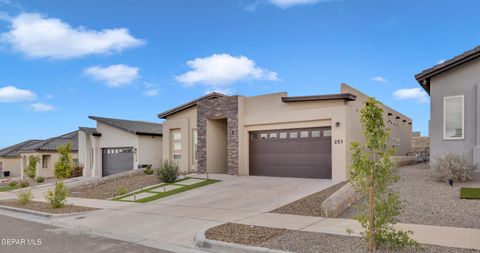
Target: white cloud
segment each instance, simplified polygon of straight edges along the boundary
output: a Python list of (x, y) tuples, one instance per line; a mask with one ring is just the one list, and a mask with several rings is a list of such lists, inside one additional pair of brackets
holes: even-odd
[(55, 109), (55, 107), (51, 105), (42, 103), (33, 103), (35, 104), (31, 104), (31, 109), (36, 112), (46, 112), (51, 111)]
[(322, 2), (327, 2), (336, 1), (334, 0), (270, 0), (270, 3), (280, 8), (284, 9), (297, 5), (313, 5)]
[(254, 80), (263, 80), (276, 81), (280, 80), (276, 72), (271, 71), (257, 67), (254, 61), (244, 56), (235, 57), (228, 54), (215, 54), (211, 56), (203, 58), (198, 58), (188, 61), (187, 64), (192, 70), (176, 77), (177, 81), (186, 85), (191, 86), (199, 83), (204, 84), (210, 87), (227, 86), (237, 81), (253, 79)]
[(0, 41), (7, 43), (15, 50), (24, 53), (27, 57), (38, 58), (65, 59), (85, 56), (95, 54), (109, 54), (122, 51), (125, 49), (139, 46), (145, 43), (145, 42), (130, 35), (128, 29), (123, 28), (119, 28), (99, 30), (89, 30), (84, 27), (79, 27), (75, 28), (59, 19), (53, 18), (48, 18), (37, 13), (23, 13), (9, 20), (11, 23), (9, 31), (0, 35)]
[(85, 69), (84, 73), (88, 75), (97, 80), (106, 82), (109, 87), (118, 87), (127, 85), (141, 76), (139, 75), (140, 69), (136, 67), (133, 67), (121, 64), (116, 65), (111, 65), (106, 67), (96, 66)]
[(378, 82), (387, 82), (387, 79), (383, 78), (385, 77), (379, 76), (375, 76), (377, 77), (373, 77), (372, 80)]
[(6, 103), (17, 102), (34, 100), (36, 98), (36, 94), (29, 90), (25, 90), (19, 89), (13, 86), (8, 86), (0, 88), (0, 103)]
[(235, 89), (229, 88), (213, 88), (215, 89), (210, 89), (205, 92), (205, 94), (208, 94), (214, 92), (220, 93), (226, 95), (233, 95), (235, 93)]
[(428, 101), (428, 95), (425, 91), (420, 88), (412, 88), (410, 89), (400, 89), (396, 90), (393, 94), (394, 98), (398, 100), (415, 100), (420, 103), (427, 103)]

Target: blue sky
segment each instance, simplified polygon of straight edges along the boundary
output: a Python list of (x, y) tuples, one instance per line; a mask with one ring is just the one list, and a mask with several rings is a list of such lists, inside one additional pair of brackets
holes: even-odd
[(80, 126), (94, 126), (88, 115), (134, 119), (159, 122), (158, 113), (214, 90), (233, 94), (254, 95), (287, 90), (290, 95), (304, 95), (338, 93), (340, 82), (345, 82), (376, 98), (413, 119), (415, 129), (427, 135), (429, 114), (428, 98), (414, 79), (414, 75), (422, 70), (476, 46), (480, 38), (478, 9), (480, 5), (479, 1), (385, 1), (353, 0), (333, 1), (311, 0), (256, 0), (206, 1), (192, 0), (158, 1), (124, 0), (40, 1), (0, 0), (0, 112), (2, 116), (0, 147), (33, 138), (42, 139), (75, 130)]

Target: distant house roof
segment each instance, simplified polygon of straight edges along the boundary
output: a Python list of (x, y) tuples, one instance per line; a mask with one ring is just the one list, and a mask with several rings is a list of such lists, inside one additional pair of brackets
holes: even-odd
[(87, 134), (87, 135), (100, 136), (101, 136), (101, 132), (100, 134), (96, 129), (96, 128), (83, 127), (79, 127), (79, 130)]
[(89, 118), (96, 121), (110, 126), (130, 133), (138, 135), (142, 135), (161, 136), (163, 133), (163, 128), (162, 124), (158, 123), (139, 121), (126, 120), (100, 117), (93, 116), (89, 116)]
[(282, 101), (285, 102), (298, 102), (313, 101), (332, 100), (336, 100), (355, 101), (356, 99), (356, 95), (349, 93), (342, 93), (338, 94), (319, 95), (309, 96), (300, 96), (286, 97), (282, 97)]
[(78, 151), (78, 131), (74, 131), (66, 134), (55, 137), (26, 146), (20, 149), (21, 152), (34, 151), (55, 151), (61, 146), (69, 142), (72, 144), (72, 151)]
[(470, 61), (480, 57), (480, 46), (478, 46), (471, 50), (467, 51), (448, 60), (442, 63), (436, 65), (430, 68), (426, 69), (419, 73), (415, 75), (415, 78), (424, 89), (430, 94), (430, 81), (431, 77), (432, 77), (449, 70)]
[(181, 105), (159, 114), (158, 115), (159, 118), (163, 118), (164, 119), (169, 116), (173, 114), (187, 109), (197, 105), (198, 102), (204, 100), (221, 97), (224, 97), (225, 95), (215, 92), (213, 92)]
[(12, 158), (21, 156), (19, 151), (23, 148), (26, 147), (42, 142), (42, 140), (29, 140), (1, 149), (0, 150), (0, 157), (10, 157)]

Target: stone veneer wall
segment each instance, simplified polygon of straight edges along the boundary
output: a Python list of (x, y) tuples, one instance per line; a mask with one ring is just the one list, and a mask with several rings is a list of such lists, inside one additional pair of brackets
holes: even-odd
[(207, 100), (199, 101), (197, 105), (197, 132), (198, 136), (197, 151), (197, 164), (199, 173), (207, 173), (207, 158), (206, 129), (207, 119), (227, 119), (227, 164), (227, 173), (231, 175), (239, 175), (238, 152), (238, 142), (239, 138), (238, 133), (238, 96), (226, 96), (224, 97), (220, 97)]

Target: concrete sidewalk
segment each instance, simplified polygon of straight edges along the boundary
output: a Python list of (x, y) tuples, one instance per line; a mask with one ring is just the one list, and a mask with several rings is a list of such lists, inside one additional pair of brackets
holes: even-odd
[[(235, 221), (235, 223), (276, 228), (281, 228), (293, 230), (351, 236), (359, 236), (362, 229), (360, 223), (355, 220), (349, 219), (329, 218), (305, 216), (270, 213), (263, 213)], [(418, 242), (424, 244), (480, 250), (480, 229), (476, 229), (452, 227), (411, 224), (403, 224), (399, 223), (395, 227), (402, 230), (413, 232), (412, 238)], [(347, 229), (351, 229), (354, 232), (351, 234), (347, 234)]]

